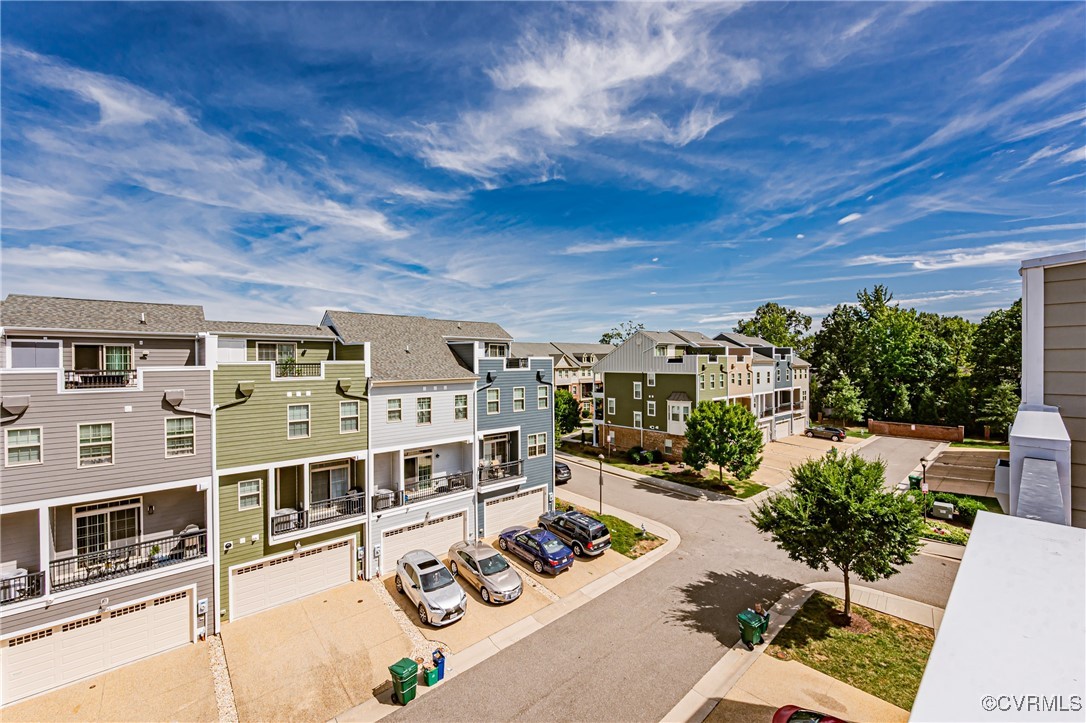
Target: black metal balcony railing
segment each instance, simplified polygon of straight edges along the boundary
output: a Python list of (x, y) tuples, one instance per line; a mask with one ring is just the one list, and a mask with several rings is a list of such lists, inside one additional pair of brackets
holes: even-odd
[(307, 510), (299, 510), (273, 516), (272, 521), (272, 535), (280, 535), (299, 530), (331, 524), (343, 519), (365, 514), (364, 496), (358, 492), (341, 497), (312, 502)]
[(466, 490), (470, 490), (472, 486), (472, 474), (468, 472), (458, 472), (442, 476), (425, 478), (407, 478), (403, 491), (398, 490), (382, 489), (372, 497), (373, 511), (377, 511), (395, 508), (405, 504), (419, 502)]
[(515, 460), (500, 464), (490, 464), (484, 463), (480, 465), (479, 476), (480, 484), (484, 485), (490, 483), (513, 477), (522, 476), (523, 460)]
[(87, 369), (89, 370), (65, 370), (65, 389), (90, 389), (121, 388), (135, 386), (137, 382), (137, 373), (135, 369), (113, 370)]
[(130, 575), (157, 568), (207, 556), (207, 530), (199, 530), (193, 532), (75, 556), (50, 562), (49, 569), (52, 590), (56, 591), (80, 587), (101, 581)]
[(43, 594), (45, 575), (44, 571), (30, 572), (22, 575), (0, 579), (0, 605), (8, 604), (17, 601), (39, 597)]
[(275, 374), (277, 378), (321, 377), (321, 363), (302, 363), (289, 361), (275, 363)]

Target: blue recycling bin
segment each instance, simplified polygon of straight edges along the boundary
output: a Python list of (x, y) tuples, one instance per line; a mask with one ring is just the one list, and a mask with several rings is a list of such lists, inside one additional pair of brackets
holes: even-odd
[(445, 656), (440, 649), (433, 651), (432, 658), (434, 668), (438, 671), (437, 676), (439, 681), (444, 680), (445, 670)]

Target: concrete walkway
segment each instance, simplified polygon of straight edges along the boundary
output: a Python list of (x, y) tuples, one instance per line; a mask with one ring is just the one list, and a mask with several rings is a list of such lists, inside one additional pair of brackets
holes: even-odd
[[(721, 502), (735, 504), (744, 504), (750, 500), (740, 500), (730, 496), (668, 480), (639, 474), (605, 463), (603, 465), (603, 471), (608, 474), (623, 478), (663, 490), (680, 494), (693, 498), (714, 502)], [(558, 451), (555, 456), (568, 463), (574, 463), (591, 470), (598, 471), (599, 465), (581, 457), (571, 455)], [(598, 509), (598, 500), (594, 503)]]
[[(547, 625), (561, 618), (649, 567), (678, 548), (681, 539), (675, 530), (655, 520), (605, 504), (603, 508), (604, 513), (618, 517), (638, 527), (643, 526), (648, 532), (668, 540), (665, 544), (590, 583), (578, 591), (491, 635), (455, 654), (450, 654), (446, 661), (446, 678), (451, 679), (479, 664)], [(334, 721), (345, 723), (349, 721), (376, 721), (403, 708), (391, 702), (391, 689), (387, 689), (377, 695), (335, 717)], [(564, 500), (589, 509), (599, 509), (598, 502), (564, 489), (561, 493)], [(432, 690), (441, 689), (420, 686), (417, 690), (420, 698)]]
[[(740, 640), (720, 660), (662, 720), (668, 723), (703, 723), (761, 657), (766, 646), (759, 646), (750, 652)], [(943, 617), (944, 609), (867, 587), (852, 585), (852, 601), (862, 606), (932, 628), (937, 632)], [(785, 595), (773, 606), (767, 637), (771, 642), (814, 592), (822, 592), (843, 599), (843, 582), (817, 582), (797, 587)], [(873, 705), (868, 699), (874, 697), (837, 681), (847, 690), (836, 689), (835, 699), (849, 709), (849, 700), (858, 712), (849, 714), (856, 719), (857, 713), (870, 710)], [(884, 718), (863, 713), (858, 719), (867, 720), (886, 720)], [(732, 711), (735, 717), (740, 719), (739, 711)], [(775, 685), (786, 685), (778, 680)], [(900, 710), (887, 703), (891, 709)]]

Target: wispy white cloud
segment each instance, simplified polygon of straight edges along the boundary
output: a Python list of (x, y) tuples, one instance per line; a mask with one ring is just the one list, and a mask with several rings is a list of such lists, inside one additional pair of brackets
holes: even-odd
[(942, 236), (935, 240), (940, 241), (987, 238), (994, 238), (1004, 236), (1014, 236), (1067, 231), (1079, 231), (1086, 230), (1086, 222), (1072, 222), (1074, 223), (1040, 225), (1017, 228), (995, 229), (984, 231), (962, 233)]
[(1086, 240), (1070, 241), (1007, 242), (971, 248), (959, 248), (928, 252), (897, 254), (873, 254), (863, 255), (845, 262), (851, 266), (873, 265), (880, 266), (907, 265), (921, 271), (940, 271), (950, 269), (1005, 265), (1012, 265), (1026, 258), (1079, 250), (1086, 248)]
[(843, 217), (837, 221), (837, 225), (845, 225), (853, 222), (859, 220), (864, 215), (860, 213), (852, 213)]
[(1026, 124), (1018, 127), (1005, 137), (1006, 141), (1013, 142), (1043, 134), (1070, 124), (1086, 120), (1086, 108), (1076, 110), (1042, 121)]
[(1072, 150), (1063, 155), (1060, 159), (1060, 164), (1067, 164), (1086, 161), (1086, 145)]
[(600, 242), (586, 242), (570, 245), (558, 252), (564, 255), (581, 255), (647, 247), (655, 247), (669, 244), (671, 242), (662, 242), (622, 238)]

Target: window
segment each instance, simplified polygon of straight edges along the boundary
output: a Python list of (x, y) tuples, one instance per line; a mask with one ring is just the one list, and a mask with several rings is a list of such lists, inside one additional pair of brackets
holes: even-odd
[(78, 466), (82, 468), (113, 464), (114, 460), (113, 451), (113, 423), (104, 423), (79, 425), (79, 457)]
[(641, 382), (633, 382), (633, 398), (638, 400), (642, 398), (642, 386)]
[(340, 403), (339, 416), (340, 414), (340, 434), (354, 433), (360, 431), (360, 422), (359, 405), (357, 401), (346, 401)]
[(667, 349), (666, 345), (659, 345), (655, 347), (655, 356), (667, 356)]
[(166, 457), (174, 457), (195, 455), (194, 434), (194, 417), (183, 417), (179, 418), (165, 418), (165, 441)]
[(399, 423), (402, 419), (402, 400), (398, 398), (393, 399), (388, 399), (386, 403), (386, 415), (388, 423)]
[(500, 414), (500, 389), (496, 389), (492, 388), (487, 390), (487, 415)]
[(776, 370), (776, 381), (779, 382), (781, 381), (781, 369), (778, 367)]
[(310, 404), (300, 404), (298, 405), (288, 405), (288, 439), (306, 438), (310, 436)]
[(715, 389), (716, 385), (716, 374), (714, 373), (715, 374), (710, 374), (710, 383), (709, 388), (711, 389)]
[(801, 395), (801, 401), (804, 403), (808, 402), (807, 401), (807, 390), (802, 390)]
[(341, 461), (322, 465), (312, 465), (310, 477), (310, 503), (335, 499), (347, 496), (349, 488), (349, 466)]
[(431, 413), (431, 403), (432, 401), (430, 397), (419, 397), (416, 401), (416, 413), (418, 425), (426, 425), (430, 424), (432, 420)]
[(527, 438), (528, 442), (528, 457), (539, 457), (547, 454), (547, 433), (539, 433), (535, 434), (529, 434)]
[(507, 356), (507, 345), (495, 343), (488, 343), (486, 349), (486, 356), (493, 358), (501, 358)]
[(655, 387), (656, 377), (655, 373), (647, 373), (647, 386), (651, 387)]
[(60, 343), (56, 341), (49, 341), (11, 340), (10, 345), (10, 357), (9, 362), (11, 368), (51, 368), (55, 369), (60, 367)]
[(634, 428), (640, 429), (643, 425), (642, 418), (642, 413), (639, 411), (635, 411), (633, 414), (633, 424)]
[(611, 415), (615, 414), (616, 410), (615, 398), (607, 398), (607, 414), (611, 414)]
[(459, 421), (468, 419), (468, 395), (464, 394), (457, 394), (454, 399), (454, 420)]
[(656, 402), (651, 400), (647, 402), (647, 412), (648, 416), (652, 417), (656, 417)]
[(520, 412), (525, 411), (526, 406), (525, 397), (525, 387), (513, 387), (513, 412)]
[(676, 422), (680, 421), (681, 415), (680, 411), (681, 407), (680, 405), (670, 405), (669, 408), (671, 421), (675, 421)]
[(238, 507), (239, 511), (261, 507), (261, 479), (254, 479), (252, 480), (243, 480), (238, 483)]
[(127, 371), (132, 369), (132, 347), (127, 345), (123, 346), (119, 345), (102, 346), (94, 345), (73, 345), (73, 362), (76, 370), (94, 370)]
[(699, 375), (699, 390), (706, 390), (706, 382), (705, 373)]
[(545, 386), (537, 386), (537, 409), (545, 409), (549, 408), (549, 389)]
[(672, 439), (664, 439), (664, 450), (665, 454), (670, 454), (672, 451)]
[(6, 431), (6, 466), (14, 466), (40, 464), (42, 460), (42, 428), (10, 429)]
[(746, 383), (749, 387), (752, 383), (752, 374), (748, 369)]
[(139, 542), (141, 531), (141, 518), (142, 502), (140, 497), (82, 506), (74, 509), (75, 535), (74, 544), (79, 555), (121, 547)]
[(257, 343), (256, 347), (257, 353), (257, 361), (281, 363), (289, 360), (293, 360), (297, 358), (295, 343)]
[(756, 373), (756, 382), (761, 385), (761, 373), (760, 371)]

